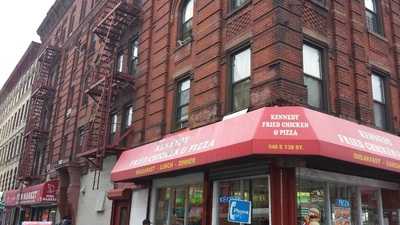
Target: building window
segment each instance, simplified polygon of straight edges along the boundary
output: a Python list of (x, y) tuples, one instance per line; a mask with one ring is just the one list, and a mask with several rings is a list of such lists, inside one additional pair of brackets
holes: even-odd
[(230, 3), (231, 1), (231, 6), (230, 6), (232, 11), (237, 9), (239, 8), (247, 2), (249, 0), (231, 0)]
[(378, 1), (376, 0), (365, 0), (366, 15), (367, 25), (369, 31), (375, 33), (382, 35), (383, 35), (383, 31), (382, 27), (381, 20), (379, 13), (378, 6)]
[(81, 22), (84, 18), (86, 15), (87, 0), (82, 0), (80, 15), (80, 17), (79, 21)]
[(88, 79), (84, 79), (83, 81), (82, 90), (82, 104), (81, 104), (83, 107), (88, 105), (89, 100), (89, 96), (86, 92), (86, 91), (89, 87), (88, 83)]
[(110, 122), (110, 142), (113, 142), (117, 131), (118, 123), (118, 115), (119, 114), (115, 113), (111, 115)]
[(117, 72), (121, 73), (123, 72), (124, 62), (124, 57), (123, 53), (119, 53), (117, 57)]
[(69, 90), (67, 102), (66, 118), (67, 117), (68, 118), (71, 116), (73, 103), (74, 92), (74, 88), (72, 85)]
[(74, 28), (75, 18), (75, 14), (76, 8), (74, 8), (72, 12), (69, 20), (68, 35), (68, 36), (71, 35), (72, 32)]
[(186, 79), (180, 81), (178, 84), (177, 88), (178, 88), (177, 92), (176, 109), (176, 115), (175, 124), (177, 129), (187, 127), (187, 125), (189, 118), (189, 109), (190, 95), (190, 91), (191, 83), (190, 78), (186, 78)]
[(383, 77), (375, 74), (372, 74), (371, 78), (372, 80), (372, 84), (373, 106), (373, 110), (375, 126), (381, 129), (386, 129), (387, 127), (386, 108), (385, 91), (384, 93), (385, 88), (384, 81)]
[(139, 43), (138, 39), (134, 39), (131, 43), (130, 51), (129, 64), (129, 74), (136, 74), (137, 70), (137, 68), (139, 60)]
[(327, 0), (312, 0), (312, 2), (323, 7), (326, 7), (327, 5)]
[(154, 224), (157, 225), (202, 225), (203, 201), (203, 186), (200, 184), (196, 185), (187, 185), (172, 187), (161, 188), (157, 190), (157, 197), (156, 212)]
[(380, 214), (379, 216), (380, 206), (380, 194), (378, 189), (370, 188), (362, 188), (360, 189), (362, 212), (362, 224), (369, 225), (380, 224), (379, 219), (380, 221)]
[(73, 59), (72, 70), (71, 68), (72, 72), (75, 72), (77, 69), (78, 64), (79, 60), (80, 53), (78, 49), (76, 48), (75, 47), (73, 55)]
[(125, 130), (132, 126), (133, 122), (133, 106), (129, 106), (125, 108), (124, 115), (124, 120), (123, 129)]
[(182, 9), (181, 18), (181, 31), (180, 40), (183, 41), (190, 40), (192, 36), (192, 21), (194, 9), (194, 0), (186, 0), (183, 5)]
[(308, 105), (317, 108), (323, 108), (323, 79), (322, 58), (322, 54), (321, 50), (306, 44), (303, 44), (303, 65), (304, 79), (304, 83), (307, 88), (308, 100)]
[(231, 111), (234, 112), (242, 110), (248, 108), (250, 103), (250, 87), (251, 65), (251, 52), (250, 47), (246, 49), (241, 51), (234, 54), (231, 58), (231, 70), (230, 68), (231, 74)]
[(90, 43), (89, 50), (90, 52), (94, 52), (96, 47), (97, 37), (98, 36), (94, 33), (91, 34)]
[(80, 149), (84, 146), (85, 136), (85, 128), (86, 127), (82, 126), (80, 128), (79, 126), (78, 133), (78, 141), (77, 139), (78, 148)]

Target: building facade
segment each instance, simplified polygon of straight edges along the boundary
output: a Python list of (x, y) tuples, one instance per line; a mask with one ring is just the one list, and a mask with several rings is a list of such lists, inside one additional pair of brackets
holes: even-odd
[[(334, 0), (287, 0), (277, 1), (255, 0), (175, 0), (171, 1), (57, 0), (38, 29), (44, 54), (50, 49), (57, 49), (58, 56), (49, 61), (45, 74), (53, 74), (54, 95), (44, 156), (46, 181), (58, 180), (57, 207), (61, 218), (71, 218), (74, 224), (140, 225), (145, 218), (156, 224), (208, 225), (231, 224), (238, 221), (230, 210), (234, 201), (245, 200), (252, 203), (252, 210), (237, 209), (253, 224), (353, 224), (398, 225), (400, 220), (400, 199), (398, 175), (400, 171), (399, 70), (399, 2), (387, 0), (344, 1)], [(32, 182), (31, 165), (21, 179)], [(34, 154), (28, 154), (24, 161), (32, 163)]]
[[(1, 90), (1, 109), (0, 109), (2, 121), (0, 126), (1, 134), (1, 142), (0, 146), (1, 152), (1, 164), (0, 169), (1, 185), (1, 191), (3, 192), (19, 188), (18, 171), (22, 153), (25, 145), (25, 131), (27, 124), (28, 110), (30, 105), (32, 92), (32, 84), (37, 74), (37, 57), (40, 47), (39, 43), (32, 42), (8, 79)], [(7, 215), (3, 218), (9, 221), (16, 218), (16, 212), (12, 210), (6, 209)]]

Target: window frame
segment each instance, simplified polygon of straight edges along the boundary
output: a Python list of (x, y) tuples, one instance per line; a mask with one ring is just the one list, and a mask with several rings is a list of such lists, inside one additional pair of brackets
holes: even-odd
[(87, 5), (87, 0), (82, 0), (79, 19), (80, 24), (85, 17), (86, 17)]
[(72, 33), (74, 31), (75, 21), (76, 6), (75, 6), (72, 11), (70, 15), (68, 25), (67, 36), (69, 37)]
[(83, 107), (83, 108), (88, 106), (89, 104), (89, 96), (86, 92), (86, 91), (89, 87), (88, 80), (87, 78), (83, 78), (81, 88), (82, 93), (81, 100), (81, 107)]
[[(117, 136), (118, 128), (118, 121), (119, 117), (118, 112), (112, 112), (111, 114), (110, 112), (109, 123), (109, 130), (108, 128), (109, 136), (109, 143), (112, 144), (115, 140), (116, 134)], [(115, 124), (114, 121), (114, 116), (116, 119)], [(115, 125), (115, 130), (113, 129), (114, 127)]]
[[(189, 74), (184, 75), (176, 80), (175, 83), (175, 88), (174, 105), (173, 130), (179, 130), (184, 129), (188, 127), (188, 123), (190, 119), (190, 109), (192, 82), (193, 78), (191, 73), (187, 73)], [(189, 101), (187, 104), (181, 105), (180, 102), (180, 84), (186, 82), (184, 81), (189, 81), (190, 86), (189, 87)], [(188, 108), (188, 120), (186, 121), (178, 121), (179, 109), (180, 109), (187, 106)], [(181, 126), (179, 125), (183, 123), (187, 123), (186, 124)]]
[[(182, 4), (179, 11), (179, 22), (178, 39), (178, 45), (183, 45), (188, 42), (190, 42), (193, 38), (193, 21), (195, 9), (195, 0), (184, 0), (182, 3)], [(185, 10), (191, 1), (193, 2), (193, 9), (192, 16), (188, 21), (184, 21), (185, 17), (185, 14), (186, 10)], [(191, 23), (191, 25), (190, 30), (189, 30), (185, 32), (185, 25), (189, 23)], [(183, 44), (179, 44), (181, 41), (182, 43)]]
[(329, 0), (311, 0), (311, 2), (312, 2), (318, 6), (319, 6), (325, 9), (329, 10), (328, 6), (329, 2)]
[(91, 34), (90, 32), (89, 48), (89, 53), (92, 54), (95, 52), (98, 39), (97, 35), (93, 32)]
[[(386, 73), (379, 71), (376, 69), (372, 69), (371, 72), (370, 76), (371, 86), (371, 97), (373, 105), (372, 104), (373, 121), (373, 125), (374, 125), (376, 129), (387, 131), (391, 131), (392, 129), (391, 123), (389, 123), (390, 117), (391, 119), (390, 109), (391, 103), (390, 99), (389, 90), (387, 89), (388, 85), (388, 77), (389, 77)], [(373, 88), (372, 77), (374, 76), (379, 77), (381, 80), (382, 87), (382, 91), (384, 103), (378, 101), (374, 99), (373, 94)], [(385, 119), (384, 122), (384, 126), (383, 128), (376, 126), (375, 117), (375, 112), (373, 108), (375, 103), (380, 105), (383, 106)]]
[(232, 13), (238, 11), (250, 2), (252, 0), (246, 0), (239, 5), (240, 6), (234, 7), (234, 1), (239, 1), (237, 0), (230, 0), (228, 1), (229, 7), (228, 5), (229, 11), (230, 12)]
[[(366, 1), (368, 1), (369, 0), (364, 0), (364, 4), (365, 14), (366, 25), (368, 32), (384, 37), (385, 36), (384, 31), (383, 15), (381, 11), (381, 4), (379, 0), (371, 0), (375, 7), (375, 12), (366, 7)], [(376, 27), (372, 27), (370, 26), (368, 14), (369, 14), (375, 17), (376, 23)]]
[(118, 51), (116, 59), (115, 67), (115, 71), (118, 73), (124, 73), (125, 56), (124, 52), (121, 50), (122, 51)]
[[(139, 59), (139, 38), (140, 37), (136, 36), (130, 40), (129, 43), (129, 50), (128, 63), (129, 61), (128, 69), (128, 73), (131, 75), (136, 75), (138, 71)], [(137, 43), (137, 56), (132, 55), (134, 54), (132, 45), (135, 43)], [(135, 63), (135, 68), (133, 65), (134, 61)], [(134, 67), (134, 71), (133, 68), (133, 66)]]
[[(228, 80), (227, 78), (228, 83), (227, 87), (228, 91), (227, 106), (227, 110), (228, 114), (232, 114), (240, 111), (248, 109), (251, 105), (251, 88), (252, 66), (252, 51), (251, 46), (249, 43), (245, 43), (235, 48), (228, 52)], [(234, 64), (234, 56), (235, 56), (247, 50), (251, 51), (250, 52), (250, 76), (242, 79), (235, 82), (233, 80), (234, 72), (233, 68)], [(247, 81), (245, 80), (249, 80), (250, 84), (249, 93), (249, 105), (245, 108), (235, 111), (234, 108), (234, 86), (238, 84)]]
[[(124, 132), (133, 126), (133, 119), (134, 119), (133, 115), (134, 111), (134, 107), (133, 104), (128, 104), (124, 106), (123, 109), (122, 125), (121, 126), (122, 132)], [(130, 108), (132, 110), (131, 113), (132, 111), (131, 118), (131, 122), (129, 126), (128, 124), (128, 120), (130, 112)]]
[(80, 150), (84, 147), (85, 143), (85, 138), (86, 134), (85, 131), (85, 126), (80, 126), (82, 127), (78, 127), (77, 138), (77, 140), (76, 145), (79, 150)]
[[(302, 53), (303, 55), (303, 51), (304, 45), (306, 45), (319, 51), (320, 55), (320, 70), (321, 76), (320, 80), (321, 90), (321, 107), (319, 108), (308, 104), (308, 95), (307, 97), (307, 101), (305, 102), (309, 108), (310, 108), (317, 111), (326, 112), (329, 110), (329, 94), (328, 96), (329, 81), (328, 60), (327, 46), (326, 43), (322, 43), (316, 40), (309, 38), (308, 38), (303, 41), (302, 49)], [(302, 55), (303, 68), (303, 77), (307, 76), (313, 79), (317, 79), (317, 78), (311, 75), (305, 73), (304, 68), (304, 59)], [(304, 84), (307, 91), (308, 92), (307, 86)]]

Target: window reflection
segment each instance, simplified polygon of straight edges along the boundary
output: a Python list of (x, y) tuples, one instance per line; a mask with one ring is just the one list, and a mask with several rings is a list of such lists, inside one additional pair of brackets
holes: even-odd
[(218, 200), (218, 225), (237, 225), (228, 221), (229, 200), (234, 199), (238, 199), (247, 200), (252, 202), (252, 217), (251, 225), (266, 225), (270, 224), (269, 213), (269, 186), (267, 176), (262, 178), (257, 178), (236, 180), (226, 181), (219, 182), (218, 187), (219, 191)]
[(158, 189), (157, 194), (157, 201), (156, 212), (155, 225), (202, 225), (203, 185), (190, 185), (188, 186), (183, 186), (163, 188)]

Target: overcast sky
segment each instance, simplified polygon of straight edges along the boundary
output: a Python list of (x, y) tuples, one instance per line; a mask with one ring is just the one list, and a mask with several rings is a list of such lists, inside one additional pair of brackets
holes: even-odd
[(39, 42), (40, 40), (36, 33), (37, 29), (46, 15), (47, 12), (55, 1), (56, 0), (11, 0), (7, 1), (2, 1), (0, 13), (0, 59), (0, 86), (1, 88), (31, 42), (31, 41), (35, 41)]

